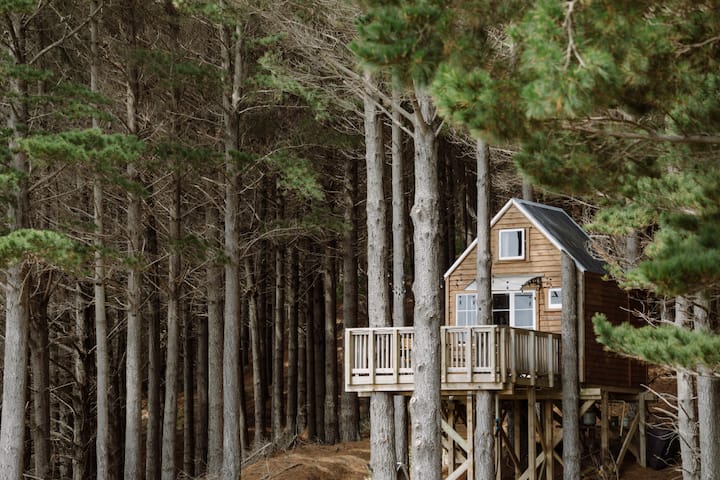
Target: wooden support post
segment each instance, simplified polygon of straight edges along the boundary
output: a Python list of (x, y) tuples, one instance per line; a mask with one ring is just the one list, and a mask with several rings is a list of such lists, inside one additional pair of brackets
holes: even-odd
[(392, 355), (391, 363), (393, 374), (393, 384), (398, 385), (399, 381), (399, 368), (400, 364), (399, 359), (400, 345), (398, 332), (398, 328), (393, 328), (392, 333), (391, 346), (391, 350), (390, 354)]
[(440, 335), (441, 347), (440, 353), (441, 361), (441, 383), (447, 383), (447, 359), (446, 336), (445, 332), (441, 329)]
[(352, 385), (352, 365), (355, 361), (355, 353), (352, 347), (351, 338), (351, 334), (346, 330), (344, 333), (344, 343), (345, 347), (343, 351), (344, 358), (344, 362), (345, 388), (347, 392), (349, 386)]
[(642, 467), (647, 467), (647, 458), (646, 435), (646, 416), (645, 393), (643, 392), (638, 395), (638, 410), (637, 414), (639, 417), (639, 462)]
[[(520, 460), (521, 452), (521, 443), (520, 439), (521, 433), (521, 417), (520, 400), (513, 400), (513, 450), (516, 458)], [(520, 466), (520, 462), (517, 462), (515, 466), (515, 479), (522, 473)]]
[(609, 402), (608, 393), (605, 389), (601, 394), (601, 457), (604, 467), (610, 459), (609, 448)]
[(528, 427), (527, 431), (528, 445), (528, 469), (529, 475), (528, 480), (537, 480), (536, 463), (536, 434), (535, 430), (536, 416), (535, 408), (536, 398), (536, 393), (534, 388), (528, 388), (528, 406), (527, 410), (528, 418)]
[(550, 480), (554, 479), (554, 458), (553, 453), (554, 449), (553, 434), (554, 430), (553, 415), (553, 402), (550, 398), (544, 401), (544, 417), (545, 449), (546, 447), (545, 456), (546, 479)]
[[(452, 436), (448, 434), (448, 474), (451, 474), (455, 469), (455, 442)], [(447, 402), (448, 406), (448, 417), (447, 422), (452, 429), (455, 429), (455, 403), (452, 399)]]
[(472, 480), (474, 479), (474, 431), (475, 427), (474, 416), (474, 396), (472, 393), (467, 395), (466, 402), (466, 412), (467, 442), (468, 446), (467, 453), (467, 460), (468, 466), (467, 475), (467, 479)]

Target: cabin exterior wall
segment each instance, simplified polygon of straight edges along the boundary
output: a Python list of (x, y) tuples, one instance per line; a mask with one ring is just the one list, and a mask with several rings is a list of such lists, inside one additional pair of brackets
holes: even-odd
[(598, 343), (593, 329), (592, 318), (597, 313), (604, 313), (611, 323), (616, 325), (626, 322), (639, 326), (640, 322), (636, 320), (632, 313), (636, 306), (630, 295), (625, 291), (619, 288), (614, 281), (604, 280), (602, 275), (585, 271), (582, 284), (584, 304), (582, 310), (584, 326), (582, 359), (584, 372), (583, 378), (586, 386), (602, 386), (639, 387), (647, 382), (647, 366), (642, 362), (615, 354), (604, 349), (603, 345)]

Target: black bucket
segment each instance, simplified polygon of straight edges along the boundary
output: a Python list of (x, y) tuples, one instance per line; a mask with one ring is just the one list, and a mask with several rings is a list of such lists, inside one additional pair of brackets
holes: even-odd
[(679, 440), (675, 431), (664, 428), (655, 426), (647, 426), (646, 431), (646, 442), (647, 466), (656, 470), (660, 470), (674, 463), (675, 458), (679, 450)]

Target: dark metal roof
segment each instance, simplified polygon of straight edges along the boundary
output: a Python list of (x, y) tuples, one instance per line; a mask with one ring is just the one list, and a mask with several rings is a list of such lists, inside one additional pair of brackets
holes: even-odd
[(514, 203), (529, 217), (558, 248), (567, 252), (575, 261), (580, 269), (598, 273), (606, 273), (603, 262), (593, 257), (589, 246), (590, 238), (582, 228), (562, 209), (520, 199), (513, 199)]

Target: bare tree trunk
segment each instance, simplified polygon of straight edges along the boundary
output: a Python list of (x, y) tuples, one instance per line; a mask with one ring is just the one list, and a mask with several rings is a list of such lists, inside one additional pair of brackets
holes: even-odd
[(325, 330), (324, 334), (325, 344), (325, 384), (324, 421), (325, 443), (334, 444), (339, 441), (337, 406), (337, 379), (338, 369), (337, 358), (336, 323), (337, 319), (336, 310), (336, 299), (335, 294), (336, 286), (334, 258), (329, 250), (323, 258), (323, 287), (325, 322)]
[[(477, 317), (479, 325), (492, 325), (492, 262), (490, 232), (491, 215), (490, 210), (491, 187), (490, 176), (490, 153), (488, 144), (482, 140), (478, 140), (476, 148), (477, 181), (477, 263), (476, 267), (477, 299)], [(476, 394), (475, 416), (476, 420), (476, 429), (474, 437), (474, 456), (475, 463), (474, 476), (475, 480), (491, 479), (495, 477), (495, 471), (494, 452), (495, 448), (494, 426), (494, 396), (492, 392), (479, 390)]]
[[(124, 455), (124, 480), (134, 480), (142, 476), (141, 426), (142, 376), (142, 320), (141, 316), (142, 292), (142, 201), (139, 193), (135, 189), (128, 192), (127, 222), (128, 238), (128, 256), (131, 260), (127, 283), (127, 299), (126, 384), (125, 448)], [(127, 90), (126, 94), (127, 126), (129, 134), (136, 135), (138, 131), (137, 124), (137, 104), (139, 92), (139, 73), (136, 63), (131, 59), (129, 63), (126, 82)], [(139, 27), (137, 5), (134, 1), (127, 5), (128, 13), (128, 46), (132, 49), (136, 47), (137, 38)], [(140, 174), (135, 165), (131, 163), (127, 165), (127, 180), (140, 185)]]
[[(699, 427), (699, 443), (701, 474), (702, 480), (715, 480), (720, 479), (720, 443), (718, 439), (720, 435), (720, 381), (710, 368), (704, 365), (699, 365), (697, 380), (697, 400)], [(694, 317), (695, 329), (710, 334), (715, 334), (716, 330), (710, 318), (710, 303), (706, 295), (702, 294), (697, 297), (694, 309)]]
[(152, 262), (149, 268), (149, 279), (152, 286), (148, 300), (148, 310), (147, 341), (148, 349), (147, 384), (147, 409), (148, 415), (146, 433), (146, 455), (145, 470), (146, 480), (159, 480), (161, 476), (162, 456), (162, 447), (161, 443), (162, 427), (161, 383), (162, 368), (161, 359), (160, 334), (162, 310), (160, 296), (156, 286), (160, 284), (159, 262), (160, 256), (157, 238), (157, 226), (154, 211), (154, 201), (151, 194), (148, 198), (148, 208), (151, 212), (145, 234), (149, 256)]
[[(2, 412), (0, 419), (0, 480), (20, 480), (23, 472), (24, 444), (25, 424), (24, 419), (27, 379), (26, 371), (29, 327), (29, 311), (27, 285), (27, 268), (23, 260), (6, 268), (5, 283), (5, 346), (3, 368)], [(27, 175), (29, 170), (25, 155), (18, 150), (18, 143), (24, 134), (27, 117), (27, 106), (24, 100), (27, 94), (25, 84), (17, 78), (9, 78), (10, 90), (17, 100), (8, 108), (7, 126), (11, 136), (8, 146), (12, 156), (11, 161), (12, 168), (19, 174), (20, 180), (8, 209), (8, 218), (12, 229), (28, 228), (29, 202), (28, 198)], [(9, 48), (9, 56), (15, 60), (15, 65), (21, 65), (25, 56), (25, 29), (22, 17), (12, 14), (6, 14), (19, 52)]]
[[(367, 92), (364, 98), (364, 114), (367, 181), (367, 199), (366, 204), (368, 237), (367, 241), (368, 313), (370, 327), (383, 327), (391, 325), (386, 311), (388, 302), (387, 293), (386, 257), (387, 253), (386, 210), (383, 185), (384, 153), (384, 145), (382, 133), (382, 123), (377, 111), (375, 99)], [(396, 471), (394, 412), (393, 398), (390, 393), (371, 393), (370, 406), (370, 439), (371, 453), (370, 466), (373, 478), (384, 479), (396, 479)], [(370, 82), (374, 81), (368, 72), (365, 79)], [(424, 472), (415, 478), (422, 478)]]
[(562, 364), (562, 401), (563, 423), (563, 479), (568, 480), (580, 478), (580, 462), (581, 450), (579, 426), (579, 380), (578, 363), (577, 270), (574, 260), (564, 251), (562, 257)]
[(288, 347), (287, 392), (286, 415), (286, 429), (291, 436), (297, 433), (298, 393), (298, 298), (298, 290), (297, 249), (291, 246), (287, 249), (285, 266), (286, 276), (286, 313), (288, 325)]
[[(90, 423), (89, 418), (91, 414), (90, 389), (88, 383), (88, 377), (92, 375), (89, 351), (92, 347), (90, 334), (94, 318), (92, 312), (90, 289), (90, 284), (85, 281), (77, 283), (76, 300), (75, 331), (76, 338), (75, 345), (75, 387), (73, 393), (72, 413), (73, 423), (73, 453), (71, 462), (73, 480), (84, 480), (88, 476), (90, 468), (88, 464), (89, 454), (88, 444), (90, 439), (89, 430)], [(86, 206), (88, 201), (87, 194), (87, 189), (83, 193)]]
[[(680, 440), (683, 480), (698, 480), (700, 476), (700, 466), (698, 462), (698, 442), (697, 419), (694, 402), (695, 392), (692, 375), (687, 370), (676, 370), (677, 382), (678, 430)], [(690, 322), (690, 303), (686, 297), (678, 296), (676, 300), (676, 307), (675, 324), (680, 328), (687, 328)]]
[(308, 427), (308, 381), (307, 372), (310, 365), (307, 344), (309, 335), (307, 334), (308, 328), (307, 295), (302, 295), (301, 293), (304, 286), (304, 263), (298, 256), (297, 261), (297, 268), (298, 284), (296, 301), (298, 308), (298, 370), (297, 374), (298, 378), (297, 395), (298, 406), (297, 415), (297, 429), (300, 433)]
[[(344, 221), (346, 228), (342, 241), (343, 261), (343, 317), (344, 329), (357, 327), (358, 303), (357, 255), (357, 218), (355, 207), (357, 192), (357, 163), (351, 159), (345, 163), (344, 214)], [(347, 392), (343, 387), (341, 397), (340, 432), (342, 442), (359, 440), (360, 436), (359, 429), (359, 404), (357, 394), (353, 392)], [(343, 351), (343, 356), (347, 353)]]
[(258, 307), (256, 285), (256, 281), (253, 272), (252, 257), (246, 256), (244, 260), (244, 265), (246, 284), (246, 294), (249, 304), (249, 320), (251, 341), (252, 359), (255, 432), (253, 443), (253, 448), (259, 448), (266, 442), (265, 431), (265, 399), (262, 394), (262, 383), (263, 379), (261, 353), (260, 348), (260, 329), (258, 319)]
[[(391, 148), (392, 162), (392, 287), (392, 323), (394, 327), (406, 327), (405, 308), (405, 265), (406, 223), (404, 195), (404, 162), (402, 144), (401, 116), (399, 110), (400, 95), (397, 89), (393, 89), (393, 105), (391, 130), (392, 134)], [(394, 399), (395, 447), (397, 464), (409, 471), (407, 396), (402, 395), (396, 395)]]
[[(209, 407), (208, 434), (207, 472), (212, 477), (218, 478), (222, 470), (223, 446), (223, 333), (224, 329), (223, 312), (223, 271), (216, 258), (211, 258), (208, 263), (206, 271), (207, 290), (208, 340), (208, 403)], [(206, 213), (206, 223), (211, 229), (211, 240), (219, 243), (218, 232), (219, 216), (217, 210), (211, 206)]]
[(433, 123), (434, 111), (429, 95), (416, 87), (416, 103), (414, 127), (415, 161), (415, 198), (411, 213), (414, 229), (414, 246), (415, 276), (413, 291), (415, 300), (414, 313), (415, 336), (412, 355), (412, 362), (415, 375), (415, 389), (410, 402), (410, 410), (412, 421), (411, 478), (424, 478), (430, 480), (439, 480), (441, 473), (440, 417), (440, 320), (442, 316), (440, 309), (440, 282), (441, 274), (437, 263), (439, 256), (439, 223), (437, 169), (437, 146)]
[(231, 154), (239, 148), (238, 127), (238, 110), (243, 76), (241, 52), (242, 33), (239, 26), (235, 27), (234, 34), (228, 26), (221, 26), (222, 50), (222, 69), (225, 75), (225, 87), (223, 97), (223, 106), (226, 177), (225, 216), (225, 252), (227, 259), (225, 266), (225, 289), (223, 371), (223, 456), (222, 479), (227, 480), (236, 480), (240, 475), (240, 468), (242, 456), (242, 446), (240, 442), (240, 429), (243, 411), (238, 392), (241, 388), (239, 370), (241, 366), (240, 357), (241, 292), (239, 274), (239, 251), (240, 177)]
[(37, 278), (40, 285), (40, 292), (36, 293), (30, 301), (31, 309), (31, 321), (30, 342), (32, 381), (33, 425), (32, 432), (34, 467), (34, 476), (41, 479), (49, 479), (51, 474), (50, 407), (49, 335), (47, 309), (49, 298), (44, 290), (49, 279), (47, 275), (41, 274)]
[(282, 425), (283, 413), (282, 409), (283, 399), (283, 375), (284, 371), (283, 367), (284, 353), (284, 322), (285, 292), (283, 286), (284, 276), (283, 249), (276, 247), (274, 254), (275, 258), (274, 293), (274, 311), (273, 334), (272, 365), (272, 393), (271, 404), (272, 436), (273, 440), (277, 440), (282, 433)]
[(525, 200), (530, 201), (534, 201), (534, 193), (532, 184), (527, 180), (523, 178), (522, 185), (522, 198)]
[(196, 476), (195, 467), (195, 403), (194, 394), (195, 390), (194, 379), (194, 366), (193, 362), (194, 354), (193, 342), (194, 334), (192, 326), (194, 322), (192, 320), (190, 310), (186, 304), (183, 317), (183, 375), (184, 403), (183, 410), (184, 414), (183, 429), (183, 473), (191, 478)]
[(313, 347), (315, 352), (314, 373), (315, 395), (314, 403), (315, 407), (316, 432), (319, 440), (326, 441), (325, 428), (325, 414), (324, 405), (326, 388), (325, 387), (325, 353), (324, 314), (323, 292), (322, 277), (320, 274), (315, 277), (313, 285)]
[(305, 371), (306, 399), (305, 404), (306, 418), (306, 422), (308, 429), (308, 437), (312, 439), (318, 435), (316, 417), (316, 393), (315, 370), (315, 362), (318, 361), (316, 354), (314, 342), (314, 314), (315, 306), (313, 301), (314, 295), (313, 279), (309, 279), (310, 283), (305, 298), (306, 311), (305, 316), (305, 346), (306, 360)]
[(194, 356), (197, 360), (196, 373), (197, 416), (195, 426), (195, 474), (201, 476), (206, 473), (206, 465), (208, 449), (208, 417), (209, 413), (208, 400), (208, 386), (209, 380), (208, 373), (209, 369), (208, 364), (208, 320), (201, 315), (199, 319), (197, 341), (197, 350)]

